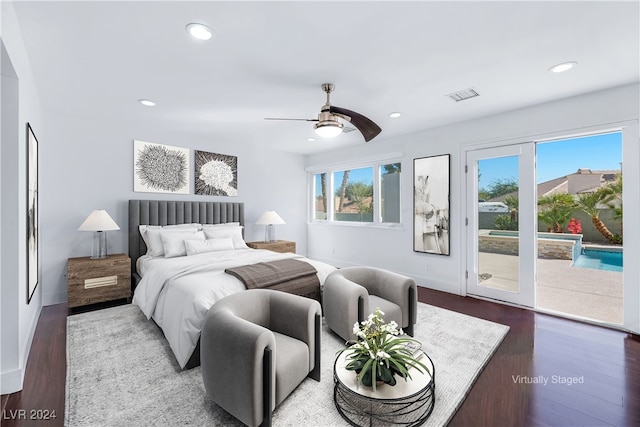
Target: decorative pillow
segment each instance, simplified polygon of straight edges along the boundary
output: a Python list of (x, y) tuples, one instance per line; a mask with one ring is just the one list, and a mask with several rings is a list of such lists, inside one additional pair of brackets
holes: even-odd
[(165, 233), (161, 234), (162, 245), (164, 250), (164, 254), (165, 258), (168, 258), (182, 256), (186, 256), (187, 254), (185, 241), (204, 241), (205, 237), (203, 232), (190, 233)]
[(204, 240), (185, 240), (184, 242), (187, 256), (203, 253), (227, 250), (234, 250), (233, 242), (231, 236), (223, 237)]
[(248, 247), (245, 242), (242, 236), (242, 226), (225, 226), (227, 227), (204, 228), (204, 232), (207, 239), (212, 239), (219, 238), (227, 236), (231, 236), (233, 243), (234, 249), (247, 249)]
[(145, 235), (146, 233), (147, 255), (154, 257), (164, 257), (164, 250), (161, 238), (161, 236), (165, 234), (186, 233), (195, 233), (199, 230), (196, 228), (181, 227), (171, 228), (166, 228), (158, 228), (146, 229)]

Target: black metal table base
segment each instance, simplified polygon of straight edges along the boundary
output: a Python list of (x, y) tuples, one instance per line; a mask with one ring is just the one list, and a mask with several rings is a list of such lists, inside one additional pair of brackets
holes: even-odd
[(424, 423), (432, 413), (435, 402), (435, 371), (428, 385), (418, 392), (409, 396), (392, 399), (382, 399), (365, 396), (347, 387), (340, 381), (334, 369), (334, 402), (338, 411), (344, 419), (354, 426), (387, 426), (391, 425), (408, 426), (418, 426)]

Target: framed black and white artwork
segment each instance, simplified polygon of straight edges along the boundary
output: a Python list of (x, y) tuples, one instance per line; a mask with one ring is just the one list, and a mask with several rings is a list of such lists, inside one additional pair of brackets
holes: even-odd
[(195, 188), (195, 194), (200, 195), (227, 196), (237, 196), (237, 157), (233, 156), (202, 151), (195, 150), (194, 158), (195, 158), (194, 176)]
[(441, 155), (414, 159), (414, 251), (442, 255), (450, 255), (449, 219), (450, 205), (450, 155)]
[(134, 140), (134, 192), (141, 192), (185, 194), (190, 194), (190, 149)]
[(39, 283), (39, 189), (38, 166), (38, 142), (33, 130), (29, 123), (27, 123), (27, 198), (27, 300), (29, 304)]

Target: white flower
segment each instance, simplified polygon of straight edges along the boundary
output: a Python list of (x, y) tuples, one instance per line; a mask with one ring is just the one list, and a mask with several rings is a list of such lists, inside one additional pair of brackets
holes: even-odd
[(358, 342), (354, 344), (350, 347), (356, 350), (360, 350), (364, 348), (361, 343)]
[(399, 331), (397, 323), (394, 321), (392, 321), (382, 326), (382, 330), (387, 333), (389, 333), (393, 335), (399, 335)]
[(359, 323), (357, 322), (355, 322), (353, 326), (353, 333), (354, 335), (358, 335), (360, 331)]
[(376, 358), (380, 360), (385, 360), (390, 358), (390, 355), (387, 353), (381, 350), (379, 350), (376, 355)]

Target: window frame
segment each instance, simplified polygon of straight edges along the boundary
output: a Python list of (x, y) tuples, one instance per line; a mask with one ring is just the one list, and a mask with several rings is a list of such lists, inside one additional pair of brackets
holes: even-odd
[[(382, 222), (382, 174), (381, 170), (384, 165), (399, 163), (402, 170), (402, 154), (396, 154), (377, 157), (363, 162), (343, 163), (312, 167), (307, 168), (309, 187), (309, 208), (308, 223), (313, 224), (320, 224), (345, 226), (366, 227), (400, 228), (403, 226), (402, 217), (402, 199), (403, 177), (401, 172), (398, 189), (399, 193), (398, 202), (399, 222)], [(327, 194), (332, 196), (335, 192), (334, 172), (372, 167), (373, 169), (373, 221), (344, 221), (336, 220), (334, 214), (334, 197), (327, 197), (326, 219), (316, 219), (316, 201), (318, 194), (316, 194), (316, 176), (326, 173)]]

